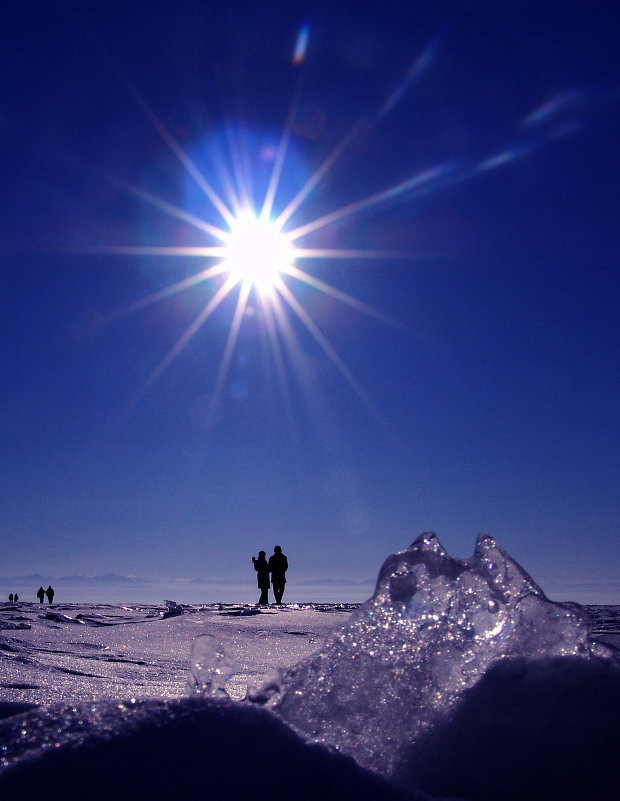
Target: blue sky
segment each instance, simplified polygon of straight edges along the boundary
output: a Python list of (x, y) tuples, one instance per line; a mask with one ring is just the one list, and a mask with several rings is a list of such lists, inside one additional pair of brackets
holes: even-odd
[[(490, 533), (554, 598), (620, 603), (618, 471), (619, 129), (618, 23), (611, 5), (401, 3), (371, 4), (231, 3), (93, 4), (23, 4), (3, 30), (0, 146), (4, 171), (0, 221), (1, 385), (0, 574), (92, 575), (110, 572), (154, 578), (219, 578), (255, 582), (249, 556), (280, 543), (291, 562), (290, 580), (373, 578), (387, 554), (405, 548), (423, 530), (435, 530), (453, 556), (468, 557), (478, 532)], [(323, 254), (294, 260), (306, 279), (281, 275), (281, 290), (265, 298), (251, 288), (237, 329), (233, 322), (241, 291), (236, 286), (201, 325), (192, 326), (226, 283), (226, 273), (190, 280), (222, 259), (121, 249), (221, 246), (201, 223), (228, 230), (216, 200), (231, 208), (246, 188), (259, 212), (274, 174), (273, 216), (306, 188), (306, 194), (284, 228), (290, 231), (320, 221), (294, 242)], [(307, 25), (307, 48), (294, 64), (295, 41)], [(281, 307), (276, 333), (269, 333), (269, 313)], [(186, 288), (151, 300), (188, 278)]]

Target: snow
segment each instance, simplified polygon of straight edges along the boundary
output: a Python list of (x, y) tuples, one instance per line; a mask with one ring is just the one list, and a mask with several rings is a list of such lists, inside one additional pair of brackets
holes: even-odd
[(388, 558), (381, 570), (374, 596), (363, 605), (291, 605), (280, 608), (226, 605), (45, 605), (22, 603), (0, 606), (0, 798), (58, 791), (63, 798), (174, 799), (219, 795), (225, 799), (268, 798), (283, 794), (296, 799), (524, 799), (612, 799), (619, 792), (613, 768), (620, 743), (620, 663), (614, 646), (620, 637), (620, 608), (551, 603), (533, 581), (491, 538), (480, 538), (473, 558), (460, 561), (447, 555), (435, 535), (422, 535), (409, 549)]
[(235, 699), (243, 699), (247, 682), (258, 684), (273, 668), (290, 666), (318, 649), (329, 632), (347, 620), (353, 607), (333, 604), (310, 607), (286, 606), (281, 609), (217, 604), (205, 606), (190, 605), (181, 607), (184, 614), (169, 615), (170, 605), (97, 605), (55, 604), (51, 607), (21, 603), (0, 605), (0, 700), (45, 704), (61, 701), (89, 701), (132, 697), (173, 699), (187, 695), (192, 642), (203, 634), (219, 637), (235, 662), (237, 672), (230, 682), (229, 693)]

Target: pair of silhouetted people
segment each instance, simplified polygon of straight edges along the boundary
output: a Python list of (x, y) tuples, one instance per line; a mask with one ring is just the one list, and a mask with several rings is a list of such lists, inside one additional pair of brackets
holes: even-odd
[(12, 602), (17, 602), (19, 599), (19, 597), (17, 593), (13, 594), (14, 593), (10, 593), (8, 597), (9, 597), (9, 602), (14, 603)]
[(288, 567), (288, 562), (287, 557), (283, 554), (280, 546), (276, 545), (272, 556), (267, 561), (265, 552), (260, 550), (258, 558), (252, 557), (253, 564), (257, 574), (257, 581), (261, 594), (258, 603), (264, 605), (269, 604), (268, 595), (268, 591), (270, 587), (270, 573), (275, 599), (277, 604), (281, 604), (286, 582), (285, 574)]
[(49, 584), (48, 587), (45, 591), (41, 585), (39, 589), (36, 594), (38, 599), (40, 603), (43, 603), (45, 595), (46, 596), (50, 605), (53, 601), (54, 595), (54, 589)]

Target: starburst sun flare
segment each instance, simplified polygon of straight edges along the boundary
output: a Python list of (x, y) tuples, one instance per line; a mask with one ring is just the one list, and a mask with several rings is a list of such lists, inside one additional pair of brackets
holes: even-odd
[(223, 249), (224, 260), (223, 266), (231, 278), (257, 290), (263, 296), (268, 296), (273, 292), (281, 273), (286, 273), (294, 266), (295, 248), (289, 236), (283, 232), (278, 224), (255, 214), (250, 210), (241, 211), (230, 223), (230, 231)]
[[(196, 272), (130, 305), (125, 311), (136, 311), (198, 285), (208, 286), (210, 294), (204, 306), (153, 371), (131, 404), (142, 398), (227, 297), (237, 295), (226, 343), (212, 395), (207, 421), (212, 424), (224, 390), (237, 340), (251, 299), (258, 301), (251, 306), (261, 317), (262, 330), (268, 340), (284, 401), (290, 413), (290, 365), (303, 386), (302, 352), (295, 329), (304, 328), (384, 429), (393, 435), (372, 400), (343, 361), (306, 306), (297, 288), (306, 286), (378, 320), (408, 331), (405, 326), (298, 266), (302, 260), (346, 259), (358, 264), (361, 259), (380, 260), (390, 258), (411, 260), (413, 254), (384, 250), (307, 246), (307, 238), (348, 218), (399, 200), (410, 202), (452, 182), (464, 181), (522, 156), (527, 151), (507, 150), (458, 171), (451, 161), (421, 170), (394, 184), (293, 226), (290, 222), (359, 134), (378, 123), (397, 105), (409, 85), (428, 65), (435, 50), (434, 44), (425, 51), (377, 113), (356, 121), (333, 149), (305, 180), (287, 203), (282, 201), (282, 178), (287, 176), (287, 158), (299, 102), (299, 92), (295, 91), (278, 145), (255, 147), (243, 137), (239, 140), (231, 127), (227, 132), (227, 145), (217, 162), (204, 169), (184, 149), (127, 79), (121, 79), (139, 107), (182, 166), (191, 186), (198, 191), (200, 212), (193, 213), (141, 188), (113, 178), (113, 182), (151, 207), (192, 227), (208, 240), (201, 246), (114, 246), (86, 249), (120, 255), (189, 257), (208, 262)], [(272, 165), (262, 193), (262, 204), (255, 203), (257, 181), (249, 165), (257, 152), (262, 159), (268, 152)], [(222, 182), (219, 192), (206, 176), (211, 174)]]
[[(381, 414), (304, 305), (296, 287), (306, 286), (384, 323), (404, 327), (376, 309), (300, 268), (298, 262), (303, 260), (342, 259), (358, 261), (362, 259), (403, 258), (403, 254), (388, 251), (350, 248), (310, 247), (301, 244), (307, 237), (340, 220), (384, 201), (386, 192), (376, 193), (293, 227), (291, 220), (352, 139), (355, 131), (351, 132), (325, 160), (286, 205), (274, 212), (275, 199), (280, 187), (291, 130), (289, 120), (274, 156), (272, 169), (262, 204), (255, 205), (248, 190), (253, 178), (237, 160), (234, 145), (229, 154), (230, 170), (224, 182), (227, 191), (220, 194), (137, 93), (133, 95), (152, 124), (178, 159), (202, 199), (200, 216), (143, 189), (112, 178), (115, 184), (151, 207), (190, 226), (209, 238), (204, 246), (142, 245), (97, 247), (87, 250), (120, 255), (206, 259), (207, 265), (193, 274), (139, 300), (125, 308), (123, 312), (134, 312), (198, 285), (209, 287), (210, 295), (202, 309), (152, 372), (129, 406), (134, 408), (228, 296), (236, 298), (225, 346), (204, 425), (212, 426), (222, 398), (243, 320), (250, 306), (260, 315), (262, 329), (268, 341), (285, 405), (291, 417), (290, 382), (295, 375), (302, 386), (305, 368), (296, 330), (300, 325), (308, 333), (382, 427), (389, 430)], [(389, 196), (411, 189), (408, 181), (406, 186), (391, 188)], [(203, 210), (205, 198), (208, 202), (207, 215)], [(219, 220), (210, 222), (214, 210)]]

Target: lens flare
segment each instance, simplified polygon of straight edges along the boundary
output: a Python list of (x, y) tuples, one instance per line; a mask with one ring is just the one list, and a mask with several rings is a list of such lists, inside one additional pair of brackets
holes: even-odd
[[(287, 183), (287, 174), (298, 175), (292, 146), (298, 117), (305, 69), (299, 71), (279, 143), (254, 143), (248, 129), (226, 124), (226, 147), (214, 149), (210, 162), (194, 161), (127, 78), (113, 68), (133, 99), (181, 165), (197, 197), (198, 213), (193, 213), (145, 189), (111, 176), (103, 177), (144, 204), (189, 228), (198, 236), (180, 244), (97, 246), (82, 250), (97, 253), (206, 260), (197, 271), (125, 307), (119, 314), (134, 312), (193, 288), (208, 292), (203, 306), (152, 372), (131, 404), (132, 409), (218, 309), (225, 317), (231, 304), (234, 309), (209, 406), (206, 427), (214, 425), (244, 321), (252, 315), (266, 337), (288, 416), (293, 418), (293, 380), (306, 394), (306, 356), (298, 332), (310, 337), (387, 433), (398, 442), (398, 438), (313, 316), (314, 304), (304, 302), (304, 290), (310, 290), (409, 334), (409, 328), (334, 286), (299, 265), (306, 262), (343, 259), (359, 266), (360, 261), (394, 259), (410, 265), (416, 253), (384, 249), (332, 247), (345, 220), (394, 204), (411, 203), (442, 188), (461, 183), (525, 157), (547, 140), (531, 132), (582, 101), (576, 92), (562, 94), (530, 114), (521, 122), (528, 135), (472, 162), (443, 161), (403, 176), (400, 180), (339, 205), (335, 205), (309, 215), (303, 207), (359, 136), (373, 131), (399, 103), (436, 60), (440, 38), (438, 34), (416, 58), (406, 73), (375, 111), (358, 119), (303, 181)], [(307, 61), (310, 25), (306, 23), (299, 30), (293, 61), (297, 66)], [(251, 159), (255, 151), (261, 155), (257, 166)]]
[(311, 29), (309, 23), (304, 23), (300, 28), (298, 34), (295, 47), (294, 55), (292, 60), (293, 64), (298, 65), (302, 63), (306, 56)]
[(281, 273), (286, 273), (294, 264), (295, 250), (289, 237), (283, 233), (278, 225), (269, 220), (262, 219), (250, 211), (244, 211), (231, 221), (229, 237), (227, 243), (223, 249), (224, 261), (223, 266), (233, 280), (239, 281), (250, 287), (255, 287), (258, 292), (263, 295), (272, 293)]

